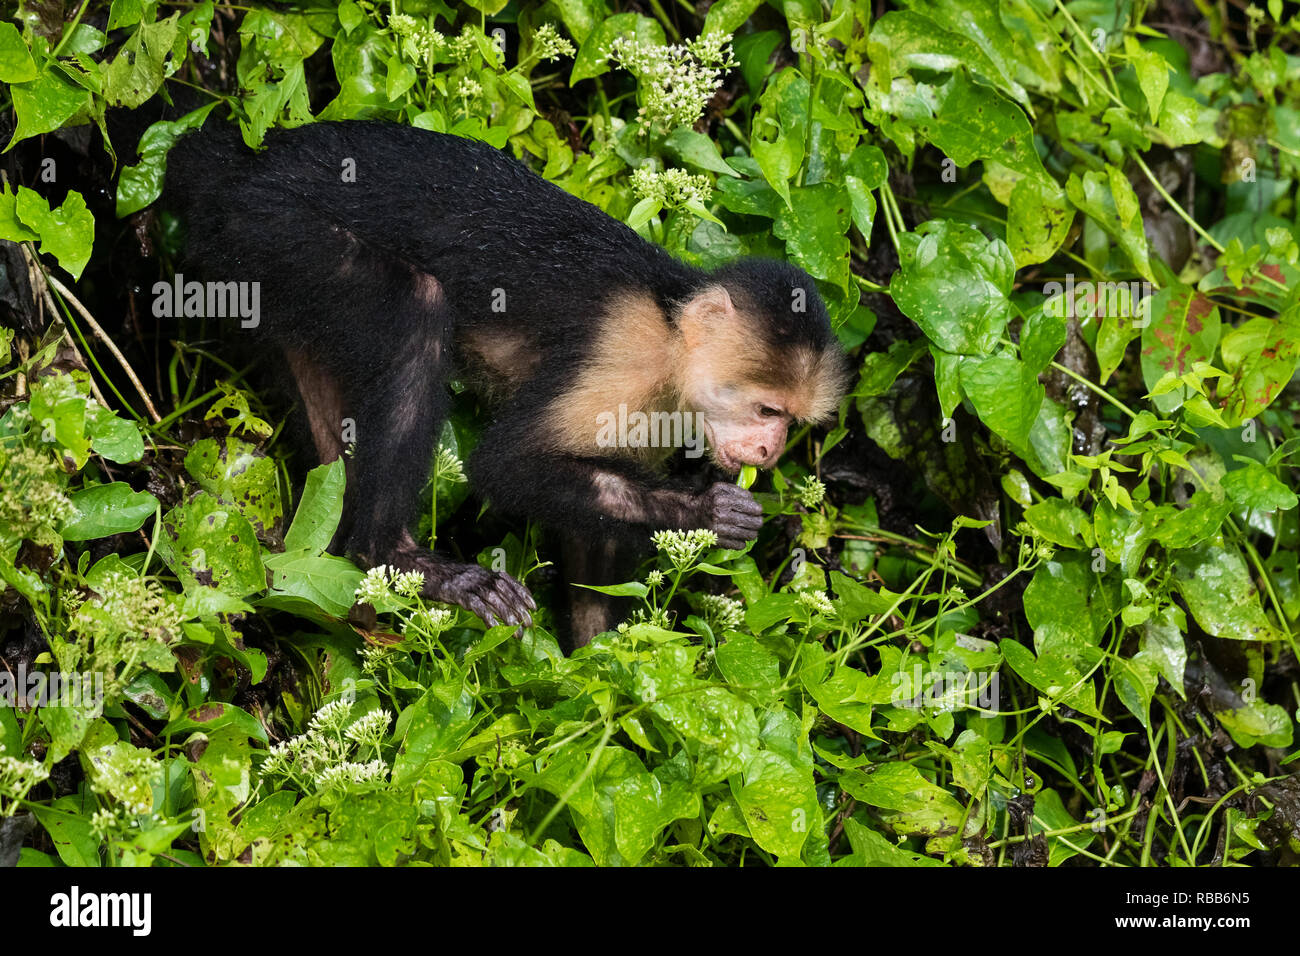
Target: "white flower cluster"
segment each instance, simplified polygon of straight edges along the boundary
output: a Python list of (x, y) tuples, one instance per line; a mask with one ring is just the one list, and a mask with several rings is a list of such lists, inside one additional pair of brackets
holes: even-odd
[(17, 802), (25, 798), (31, 789), (48, 778), (49, 772), (41, 763), (4, 755), (5, 747), (0, 743), (0, 817), (11, 815), (17, 808)]
[(571, 42), (560, 35), (553, 23), (547, 23), (540, 26), (533, 36), (533, 43), (540, 59), (545, 60), (553, 60), (565, 56), (574, 56), (575, 49)]
[[(287, 777), (302, 787), (318, 792), (334, 789), (355, 789), (384, 781), (390, 769), (381, 756), (381, 747), (387, 735), (390, 714), (382, 710), (372, 710), (353, 721), (350, 715), (351, 705), (342, 701), (335, 701), (320, 709), (309, 723), (307, 732), (271, 747), (261, 769), (261, 775)], [(370, 760), (362, 759), (367, 751), (372, 755)]]
[(720, 595), (707, 595), (701, 595), (698, 599), (706, 620), (715, 630), (739, 629), (743, 623), (745, 610), (743, 602)]
[(444, 35), (433, 29), (422, 24), (410, 15), (399, 13), (389, 17), (388, 24), (390, 29), (399, 40), (399, 48), (403, 59), (417, 63), (439, 53), (446, 48), (448, 41)]
[(675, 567), (680, 570), (687, 567), (701, 556), (705, 551), (717, 545), (717, 534), (707, 529), (686, 530), (658, 531), (653, 534), (652, 541), (657, 549), (664, 552)]
[[(467, 481), (463, 468), (463, 462), (452, 449), (446, 446), (440, 446), (437, 452), (434, 471), (437, 476), (454, 483), (463, 483)], [(472, 95), (482, 91), (480, 86)], [(462, 90), (465, 86), (465, 81), (461, 82)]]
[(423, 635), (440, 634), (453, 624), (455, 617), (454, 612), (443, 608), (428, 608), (421, 606), (411, 613), (410, 618), (402, 623), (401, 630), (403, 637), (411, 637)]
[(397, 568), (384, 565), (378, 565), (368, 570), (355, 592), (354, 598), (356, 602), (373, 606), (394, 594), (409, 598), (418, 597), (423, 589), (424, 575), (417, 571), (401, 571)]
[(656, 127), (666, 130), (695, 123), (709, 103), (725, 72), (735, 65), (726, 34), (710, 33), (684, 43), (659, 46), (645, 44), (630, 34), (616, 38), (608, 49), (609, 57), (637, 77), (641, 102), (639, 121), (643, 127)]
[(691, 174), (680, 168), (673, 168), (658, 172), (648, 165), (636, 167), (631, 176), (631, 184), (634, 194), (642, 199), (651, 198), (667, 207), (676, 208), (692, 203), (705, 206), (712, 195), (712, 188), (708, 177), (702, 174)]
[(835, 608), (827, 595), (823, 592), (810, 589), (799, 591), (797, 597), (799, 603), (805, 607), (809, 612), (829, 617), (835, 615)]
[(76, 510), (59, 483), (60, 468), (48, 454), (30, 448), (18, 448), (7, 454), (0, 448), (0, 528), (14, 538), (30, 537), (37, 529), (47, 526), (56, 527)]
[(103, 584), (97, 585), (95, 594), (82, 603), (69, 621), (71, 630), (97, 637), (123, 633), (138, 637), (169, 643), (178, 635), (183, 614), (172, 596), (154, 580), (113, 572), (107, 576)]
[(826, 489), (824, 484), (818, 479), (808, 476), (798, 490), (799, 501), (807, 508), (812, 509), (817, 507), (824, 498)]

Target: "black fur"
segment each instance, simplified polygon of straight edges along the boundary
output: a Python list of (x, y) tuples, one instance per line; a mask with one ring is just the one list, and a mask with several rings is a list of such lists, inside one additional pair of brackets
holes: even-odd
[[(457, 335), (468, 331), (523, 334), (537, 357), (537, 373), (500, 406), (470, 463), (470, 478), (497, 510), (536, 518), (578, 539), (645, 539), (652, 528), (706, 526), (717, 516), (734, 518), (745, 531), (756, 530), (753, 500), (723, 492), (708, 498), (668, 489), (662, 480), (626, 462), (560, 456), (538, 450), (537, 414), (570, 386), (591, 344), (610, 295), (633, 290), (650, 295), (667, 314), (707, 283), (721, 282), (759, 316), (758, 331), (770, 344), (833, 348), (833, 336), (812, 279), (796, 268), (777, 262), (741, 261), (711, 275), (684, 264), (592, 206), (542, 179), (521, 163), (481, 142), (394, 125), (370, 122), (322, 123), (271, 133), (261, 154), (246, 150), (233, 128), (210, 126), (179, 141), (169, 158), (164, 204), (179, 213), (187, 226), (186, 278), (260, 282), (262, 334), (279, 347), (308, 355), (341, 386), (346, 415), (357, 421), (357, 450), (350, 466), (347, 514), (335, 546), (366, 560), (414, 567), (426, 572), (428, 596), (461, 604), (491, 619), (526, 622), (532, 603), (525, 590), (503, 576), (440, 560), (415, 548), (408, 532), (445, 409)], [(595, 476), (601, 472), (628, 479), (647, 491), (635, 522), (596, 508)], [(809, 311), (794, 322), (788, 306), (792, 286), (806, 289)], [(356, 182), (343, 181), (343, 163), (354, 160)], [(492, 311), (497, 290), (504, 290), (506, 310)], [(429, 277), (435, 277), (445, 296), (433, 297)]]

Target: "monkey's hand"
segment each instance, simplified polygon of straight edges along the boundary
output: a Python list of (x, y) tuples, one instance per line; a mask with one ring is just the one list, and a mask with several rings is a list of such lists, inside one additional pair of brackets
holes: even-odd
[(737, 550), (757, 537), (762, 525), (762, 507), (748, 490), (730, 483), (720, 482), (714, 484), (699, 496), (702, 526), (711, 529), (717, 534), (719, 547)]

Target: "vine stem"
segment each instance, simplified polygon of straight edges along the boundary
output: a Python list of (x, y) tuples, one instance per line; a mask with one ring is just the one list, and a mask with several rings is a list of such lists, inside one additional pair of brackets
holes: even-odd
[(1049, 366), (1067, 375), (1082, 384), (1095, 394), (1109, 402), (1129, 417), (1134, 419), (1138, 416), (1127, 406), (1107, 393), (1104, 389), (1093, 383), (1088, 379), (1056, 361), (1052, 361)]
[(1226, 251), (1224, 247), (1204, 230), (1168, 192), (1150, 169), (1141, 156), (1134, 151), (1131, 156), (1157, 192), (1177, 215), (1181, 218), (1209, 244), (1221, 254)]

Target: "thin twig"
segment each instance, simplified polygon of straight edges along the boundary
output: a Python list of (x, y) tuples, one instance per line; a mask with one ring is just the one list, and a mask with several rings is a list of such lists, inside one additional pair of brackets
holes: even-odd
[(144, 387), (124, 356), (82, 303), (56, 277), (47, 274), (46, 278), (49, 284), (74, 307), (116, 359), (135, 388), (154, 424), (158, 423), (161, 419)]
[[(82, 365), (88, 370), (92, 368), (79, 349), (66, 324), (62, 322), (59, 309), (50, 291), (47, 281), (48, 277), (39, 266), (38, 261), (31, 250), (29, 242), (19, 243), (27, 265), (29, 282), (33, 290), (39, 290), (39, 295), (50, 311), (51, 321), (59, 321), (63, 326), (63, 339)], [(99, 403), (105, 407), (109, 407), (92, 374), (89, 378), (92, 394)]]

